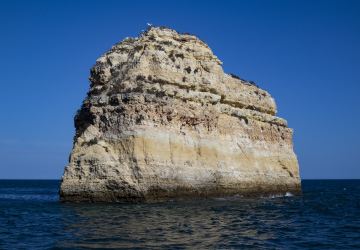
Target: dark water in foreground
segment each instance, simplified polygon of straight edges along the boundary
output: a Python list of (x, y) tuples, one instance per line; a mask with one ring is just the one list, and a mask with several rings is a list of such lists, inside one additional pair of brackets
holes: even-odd
[(123, 205), (119, 204), (60, 204), (57, 192), (61, 181), (11, 180), (0, 180), (0, 249), (72, 249), (95, 248), (175, 249), (234, 249), (238, 248), (273, 249), (349, 249), (360, 248), (360, 180), (303, 180), (303, 196), (292, 196), (269, 198), (250, 198), (234, 197), (150, 204)]

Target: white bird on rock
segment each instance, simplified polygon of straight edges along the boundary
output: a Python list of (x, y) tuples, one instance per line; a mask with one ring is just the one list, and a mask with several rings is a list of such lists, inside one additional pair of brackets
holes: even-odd
[(153, 24), (147, 23), (147, 25), (151, 27), (152, 25)]

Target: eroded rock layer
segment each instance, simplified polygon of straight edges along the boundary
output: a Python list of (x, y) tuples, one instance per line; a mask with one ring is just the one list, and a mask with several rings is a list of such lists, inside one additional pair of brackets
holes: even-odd
[(174, 30), (151, 27), (137, 38), (127, 38), (117, 44), (97, 60), (97, 64), (91, 68), (90, 90), (75, 118), (76, 133), (74, 137), (74, 146), (64, 173), (59, 193), (61, 202), (151, 202), (198, 197), (207, 197), (227, 195), (259, 196), (290, 193), (301, 194), (301, 188), (297, 158), (293, 151), (292, 136), (293, 130), (288, 128), (285, 120), (276, 116), (276, 107), (274, 99), (265, 91), (233, 75), (224, 74), (221, 63), (206, 44), (193, 35), (180, 35)]

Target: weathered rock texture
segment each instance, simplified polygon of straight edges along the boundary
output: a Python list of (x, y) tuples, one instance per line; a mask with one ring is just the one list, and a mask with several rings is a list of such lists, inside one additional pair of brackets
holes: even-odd
[(224, 74), (221, 63), (206, 44), (193, 35), (180, 35), (174, 30), (151, 27), (137, 38), (127, 38), (114, 46), (97, 60), (97, 64), (91, 68), (91, 87), (87, 97), (75, 118), (76, 133), (74, 139), (74, 146), (64, 173), (59, 193), (61, 202), (150, 202), (197, 197), (208, 197), (224, 195), (232, 195), (255, 196), (291, 193), (300, 194), (301, 188), (297, 158), (293, 151), (292, 135), (294, 130), (288, 128), (285, 120), (276, 116), (276, 107), (274, 99), (265, 91), (233, 75)]

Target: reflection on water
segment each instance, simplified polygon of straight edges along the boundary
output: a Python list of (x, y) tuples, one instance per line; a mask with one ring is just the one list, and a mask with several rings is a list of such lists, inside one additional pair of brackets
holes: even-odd
[(260, 245), (260, 241), (277, 241), (278, 237), (276, 228), (280, 226), (286, 228), (291, 222), (291, 218), (278, 218), (282, 215), (275, 209), (268, 209), (269, 201), (262, 199), (248, 199), (237, 197), (233, 197), (225, 199), (199, 200), (193, 201), (171, 202), (155, 204), (131, 205), (107, 204), (97, 204), (63, 205), (70, 211), (71, 217), (62, 219), (67, 231), (71, 231), (75, 238), (65, 242), (59, 242), (59, 246), (68, 245), (82, 247), (100, 247), (149, 248), (160, 247), (167, 248), (200, 247), (204, 248), (226, 246), (250, 246), (254, 244)]

